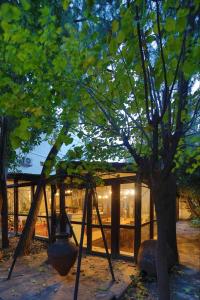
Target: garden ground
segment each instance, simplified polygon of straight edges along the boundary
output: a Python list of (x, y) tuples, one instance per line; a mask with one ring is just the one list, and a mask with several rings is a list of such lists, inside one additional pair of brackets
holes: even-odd
[[(177, 223), (177, 231), (178, 245), (180, 261), (180, 265), (174, 268), (172, 272), (170, 277), (171, 287), (171, 300), (194, 300), (200, 299), (200, 228), (196, 228), (192, 227), (188, 221), (181, 221)], [(157, 286), (155, 278), (142, 278), (137, 274), (132, 276), (132, 282), (127, 291), (120, 300), (134, 300), (138, 299), (153, 300), (158, 300), (157, 291)]]
[[(35, 240), (32, 246), (31, 255), (19, 258), (10, 281), (6, 281), (6, 277), (11, 263), (13, 249), (18, 239), (12, 238), (10, 250), (6, 250), (0, 262), (0, 300), (65, 300), (69, 300), (73, 299), (74, 282), (76, 273), (74, 266), (67, 277), (60, 277), (57, 273), (46, 261), (47, 257), (45, 244)], [(138, 275), (139, 273), (133, 263), (125, 262), (116, 259), (113, 263), (117, 282), (112, 284), (107, 262), (105, 258), (84, 255), (80, 282), (79, 299), (84, 300), (102, 299), (105, 300), (117, 298), (132, 300), (136, 299), (157, 300), (157, 285), (154, 278), (149, 278), (141, 279)], [(174, 269), (171, 275), (171, 288), (172, 300), (191, 300), (199, 299), (200, 275), (200, 229), (191, 227), (189, 222), (177, 222), (178, 244), (180, 258), (180, 265)], [(130, 273), (132, 275), (130, 281)]]

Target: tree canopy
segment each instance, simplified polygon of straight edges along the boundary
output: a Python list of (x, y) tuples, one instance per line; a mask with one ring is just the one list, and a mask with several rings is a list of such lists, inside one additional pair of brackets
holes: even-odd
[[(170, 194), (169, 187), (173, 181), (171, 171), (183, 161), (182, 151), (189, 152), (185, 145), (192, 130), (196, 134), (189, 140), (197, 146), (188, 172), (191, 173), (199, 167), (199, 125), (195, 123), (199, 120), (200, 102), (198, 85), (200, 80), (198, 62), (200, 51), (199, 43), (200, 7), (198, 1), (145, 1), (141, 0), (129, 1), (71, 1), (64, 0), (35, 2), (26, 0), (19, 1), (6, 1), (1, 5), (0, 16), (0, 84), (1, 88), (0, 101), (0, 115), (14, 120), (10, 139), (13, 149), (37, 139), (43, 131), (48, 135), (55, 134), (58, 138), (54, 153), (62, 143), (71, 143), (69, 129), (85, 142), (85, 147), (76, 148), (74, 152), (69, 153), (69, 158), (77, 159), (83, 156), (91, 160), (96, 159), (101, 160), (116, 157), (131, 157), (138, 168), (138, 176), (147, 179), (153, 194), (156, 209), (158, 225), (158, 275), (160, 299), (169, 299), (169, 292), (167, 276), (166, 252), (168, 209), (175, 204), (175, 193)], [(40, 201), (33, 205), (32, 209), (36, 217)], [(38, 199), (40, 198), (42, 183), (38, 188)], [(59, 130), (67, 124), (67, 130)], [(29, 216), (29, 223), (33, 222)]]

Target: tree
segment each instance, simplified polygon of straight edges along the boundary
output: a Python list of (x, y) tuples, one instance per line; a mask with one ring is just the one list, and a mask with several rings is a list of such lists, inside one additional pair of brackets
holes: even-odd
[[(92, 158), (97, 154), (104, 154), (111, 146), (116, 149), (122, 146), (126, 148), (138, 166), (138, 175), (148, 180), (152, 192), (156, 210), (158, 229), (157, 264), (158, 283), (160, 299), (164, 300), (170, 298), (166, 249), (167, 241), (173, 249), (177, 260), (175, 217), (176, 181), (173, 174), (174, 160), (181, 139), (189, 129), (199, 109), (199, 93), (193, 91), (193, 86), (199, 75), (196, 63), (199, 49), (198, 43), (199, 5), (194, 2), (184, 2), (137, 1), (124, 3), (120, 4), (120, 16), (112, 22), (112, 26), (106, 35), (102, 38), (97, 34), (89, 38), (87, 33), (89, 24), (84, 23), (79, 35), (79, 50), (80, 54), (75, 61), (71, 60), (74, 80), (77, 84), (80, 96), (80, 117), (85, 126), (80, 126), (81, 135), (87, 135), (87, 151), (92, 151)], [(97, 16), (93, 16), (89, 21), (97, 24), (101, 21)], [(69, 35), (69, 40), (74, 43), (73, 34)], [(70, 52), (69, 59), (74, 56)], [(168, 234), (171, 230), (173, 235)]]
[[(0, 16), (0, 30), (1, 34), (0, 39), (0, 73), (1, 77), (0, 82), (1, 91), (0, 96), (0, 104), (1, 102), (0, 114), (2, 121), (1, 138), (2, 142), (0, 146), (1, 160), (1, 166), (0, 170), (1, 174), (0, 213), (3, 202), (4, 204), (2, 213), (4, 224), (3, 224), (6, 240), (3, 246), (8, 246), (7, 233), (7, 213), (6, 205), (7, 201), (6, 182), (7, 169), (11, 164), (11, 154), (15, 153), (15, 148), (21, 148), (23, 152), (28, 152), (33, 145), (38, 144), (41, 140), (41, 134), (44, 133), (46, 137), (57, 141), (56, 145), (62, 145), (62, 143), (71, 144), (72, 138), (64, 134), (58, 133), (66, 121), (62, 116), (73, 110), (70, 105), (66, 106), (64, 98), (66, 97), (65, 90), (70, 94), (71, 87), (66, 85), (63, 89), (59, 84), (62, 69), (66, 67), (66, 62), (60, 61), (60, 43), (61, 29), (58, 25), (58, 20), (51, 13), (51, 6), (45, 6), (45, 1), (36, 6), (25, 0), (11, 3), (7, 1), (1, 5)], [(74, 110), (72, 117), (68, 116), (68, 120), (76, 115)], [(59, 143), (57, 140), (59, 134)]]
[[(79, 123), (79, 136), (87, 136), (86, 150), (90, 152), (90, 158), (101, 155), (112, 155), (113, 151), (122, 156), (121, 147), (125, 148), (138, 166), (138, 177), (147, 180), (152, 192), (156, 210), (158, 227), (157, 268), (160, 300), (170, 299), (169, 290), (168, 271), (166, 259), (166, 249), (167, 241), (173, 249), (176, 256), (175, 213), (175, 180), (172, 171), (174, 164), (174, 159), (181, 140), (190, 127), (199, 108), (199, 95), (192, 88), (199, 75), (196, 63), (199, 49), (198, 45), (199, 5), (194, 2), (134, 1), (112, 1), (112, 5), (116, 4), (117, 12), (111, 15), (108, 11), (108, 0), (102, 6), (94, 1), (87, 1), (88, 7), (81, 1), (76, 7), (79, 16), (82, 6), (83, 12), (79, 18), (70, 23), (62, 24), (61, 28), (57, 26), (59, 18), (52, 15), (50, 6), (46, 5), (38, 9), (40, 14), (37, 25), (34, 31), (30, 33), (32, 17), (28, 18), (30, 26), (18, 25), (18, 18), (11, 25), (9, 21), (2, 23), (4, 33), (4, 41), (9, 42), (7, 60), (13, 59), (11, 65), (13, 70), (21, 75), (22, 69), (25, 74), (25, 94), (29, 96), (30, 105), (40, 105), (42, 95), (46, 101), (41, 115), (48, 115), (48, 110), (61, 108), (62, 114), (58, 117), (63, 124), (68, 117), (75, 127)], [(17, 43), (13, 38), (18, 40), (19, 27), (25, 38), (25, 42), (20, 33), (20, 44), (17, 48), (12, 45)], [(30, 16), (28, 12), (24, 14), (22, 8), (20, 15)], [(14, 60), (17, 52), (20, 61)], [(106, 21), (104, 27), (101, 20)], [(25, 43), (27, 38), (30, 44)], [(33, 56), (30, 60), (30, 51)], [(76, 117), (79, 110), (79, 119)], [(171, 225), (173, 230), (169, 230)]]

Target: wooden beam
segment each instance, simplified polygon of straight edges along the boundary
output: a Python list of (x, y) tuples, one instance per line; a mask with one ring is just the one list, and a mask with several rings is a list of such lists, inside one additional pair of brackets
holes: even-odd
[(117, 181), (114, 185), (113, 183), (111, 187), (112, 189), (111, 208), (111, 254), (113, 258), (115, 258), (120, 255), (119, 254), (120, 234), (120, 185)]
[(66, 231), (66, 218), (65, 205), (66, 207), (65, 202), (65, 187), (63, 183), (62, 182), (59, 186), (60, 190), (60, 233), (65, 233)]
[[(18, 230), (18, 219), (19, 205), (18, 192), (18, 188), (16, 187), (14, 187), (14, 231), (17, 236)], [(17, 184), (18, 182), (18, 180), (16, 179), (14, 179), (14, 183)]]
[(51, 241), (49, 242), (54, 242), (56, 238), (55, 239), (56, 231), (56, 204), (55, 197), (56, 191), (56, 187), (55, 185), (51, 185)]
[(138, 180), (135, 184), (135, 230), (134, 247), (134, 257), (136, 262), (137, 262), (137, 258), (139, 249), (141, 242), (141, 182)]
[(153, 239), (154, 235), (154, 204), (152, 194), (151, 188), (150, 190), (150, 239)]
[(92, 194), (90, 190), (88, 196), (87, 214), (87, 223), (86, 227), (87, 237), (87, 253), (90, 253), (92, 250), (92, 206), (93, 208)]

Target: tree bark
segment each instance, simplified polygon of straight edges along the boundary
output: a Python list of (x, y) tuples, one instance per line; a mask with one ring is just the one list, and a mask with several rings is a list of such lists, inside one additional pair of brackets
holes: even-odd
[(170, 298), (169, 276), (168, 273), (167, 250), (167, 219), (168, 215), (166, 212), (166, 206), (165, 199), (163, 196), (165, 193), (165, 184), (163, 187), (161, 182), (157, 180), (154, 180), (152, 188), (153, 197), (154, 197), (156, 213), (157, 217), (158, 235), (157, 243), (156, 256), (156, 266), (158, 286), (159, 296), (159, 300), (169, 300)]
[(4, 249), (9, 247), (8, 230), (8, 206), (7, 195), (7, 191), (6, 180), (1, 179), (0, 187), (1, 191), (0, 193), (1, 195), (2, 203), (1, 216), (2, 234), (2, 248)]
[(177, 216), (176, 213), (176, 197), (177, 193), (176, 180), (175, 176), (171, 173), (165, 182), (165, 193), (163, 197), (165, 198), (167, 203), (168, 203), (167, 210), (167, 221), (166, 219), (167, 227), (167, 242), (173, 252), (174, 256), (174, 264), (178, 264), (179, 263), (179, 259), (177, 245), (176, 225)]
[(1, 123), (0, 144), (0, 214), (1, 218), (2, 234), (2, 248), (6, 248), (9, 247), (8, 232), (8, 211), (7, 192), (7, 187), (6, 183), (7, 175), (7, 154), (6, 156), (7, 150), (7, 118), (5, 117), (1, 117)]
[(167, 253), (167, 241), (166, 222), (165, 213), (157, 210), (157, 214), (158, 234), (157, 246), (156, 257), (156, 262), (157, 276), (158, 286), (159, 296), (159, 300), (169, 300), (170, 298), (170, 293), (169, 276), (168, 272)]
[(15, 251), (14, 256), (15, 259), (20, 255), (26, 254), (30, 252), (30, 246), (32, 241), (32, 237), (34, 232), (36, 222), (43, 194), (43, 189), (45, 185), (45, 181), (47, 178), (47, 167), (56, 156), (60, 149), (61, 144), (59, 143), (61, 136), (67, 132), (69, 128), (68, 124), (67, 127), (63, 128), (60, 133), (55, 143), (51, 149), (45, 161), (41, 174), (40, 179), (37, 185), (36, 191), (34, 195), (24, 228), (18, 244)]

